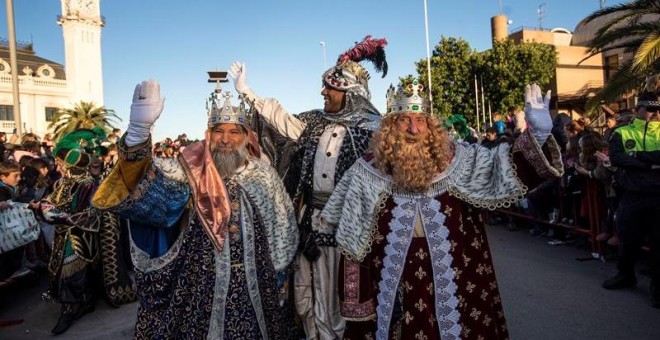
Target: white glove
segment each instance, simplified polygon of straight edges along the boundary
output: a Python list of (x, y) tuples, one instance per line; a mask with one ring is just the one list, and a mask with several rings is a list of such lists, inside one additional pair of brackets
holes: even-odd
[(551, 92), (549, 89), (544, 97), (542, 97), (541, 89), (536, 83), (525, 86), (525, 116), (527, 124), (532, 129), (532, 133), (537, 141), (541, 146), (545, 143), (552, 129), (552, 119), (549, 112), (549, 105), (551, 96)]
[(153, 124), (159, 117), (164, 107), (164, 98), (160, 96), (160, 85), (154, 80), (147, 80), (136, 85), (134, 92), (132, 106), (131, 104), (130, 118), (125, 139), (126, 145), (130, 147), (143, 143), (149, 138), (150, 131)]
[(246, 67), (244, 63), (234, 62), (230, 67), (229, 73), (233, 80), (236, 91), (242, 94), (246, 94), (251, 92), (250, 88), (248, 87), (247, 82)]

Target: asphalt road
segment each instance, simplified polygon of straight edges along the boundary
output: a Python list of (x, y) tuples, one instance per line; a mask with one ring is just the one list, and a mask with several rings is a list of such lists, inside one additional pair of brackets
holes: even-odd
[[(488, 232), (511, 338), (540, 340), (569, 339), (628, 340), (660, 339), (660, 309), (651, 308), (648, 297), (649, 279), (638, 275), (639, 282), (637, 288), (620, 291), (608, 291), (601, 288), (599, 283), (615, 274), (615, 263), (604, 263), (598, 260), (580, 261), (591, 256), (587, 250), (573, 246), (549, 246), (544, 238), (533, 238), (524, 230), (510, 232), (503, 226), (489, 226)], [(53, 338), (49, 331), (57, 321), (59, 309), (58, 305), (41, 302), (40, 297), (46, 282), (42, 279), (37, 282), (27, 283), (8, 291), (0, 291), (0, 320), (23, 319), (23, 324), (0, 328), (0, 339), (42, 339)], [(137, 303), (125, 305), (117, 309), (110, 307), (102, 300), (98, 300), (94, 312), (77, 321), (68, 332), (56, 338), (65, 339), (132, 339)]]

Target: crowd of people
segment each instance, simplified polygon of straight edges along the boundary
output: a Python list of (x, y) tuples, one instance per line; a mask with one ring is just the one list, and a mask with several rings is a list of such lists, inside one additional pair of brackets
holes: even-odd
[[(0, 254), (3, 286), (42, 268), (49, 274), (49, 287), (43, 298), (61, 303), (61, 314), (51, 333), (62, 334), (79, 318), (93, 310), (95, 297), (102, 296), (113, 306), (139, 300), (135, 331), (137, 339), (232, 338), (320, 339), (453, 338), (508, 339), (508, 329), (481, 213), (525, 201), (526, 213), (536, 220), (550, 218), (563, 225), (583, 224), (585, 195), (593, 195), (604, 213), (598, 240), (621, 248), (617, 275), (602, 284), (609, 290), (635, 286), (635, 263), (647, 234), (653, 259), (658, 257), (658, 232), (650, 227), (658, 192), (655, 178), (660, 165), (660, 124), (658, 92), (642, 93), (636, 112), (621, 111), (610, 119), (602, 136), (582, 119), (549, 115), (550, 95), (533, 83), (525, 88), (525, 109), (512, 107), (506, 114), (496, 114), (482, 137), (469, 127), (464, 117), (455, 115), (443, 122), (432, 114), (424, 86), (416, 80), (390, 87), (387, 93), (387, 112), (381, 114), (370, 101), (369, 73), (360, 61), (372, 61), (376, 70), (386, 74), (385, 40), (367, 37), (339, 57), (336, 64), (322, 74), (323, 108), (292, 115), (275, 99), (258, 96), (248, 85), (246, 65), (236, 62), (229, 69), (241, 104), (233, 105), (231, 92), (214, 91), (208, 99), (208, 124), (203, 141), (190, 141), (185, 134), (152, 144), (151, 132), (164, 107), (158, 82), (149, 80), (136, 85), (126, 134), (116, 129), (108, 136), (98, 128), (73, 131), (55, 142), (28, 134), (8, 144), (0, 134), (3, 161), (0, 165), (0, 213), (13, 209), (30, 210), (42, 228), (37, 238)], [(660, 308), (659, 272), (652, 266), (652, 305)], [(548, 235), (547, 224), (536, 223), (531, 230), (533, 236)], [(257, 113), (248, 115), (247, 104)]]

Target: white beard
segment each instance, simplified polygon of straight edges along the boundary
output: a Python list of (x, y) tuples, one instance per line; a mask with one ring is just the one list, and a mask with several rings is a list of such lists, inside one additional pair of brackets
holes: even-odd
[(215, 166), (221, 178), (225, 179), (232, 176), (240, 167), (244, 165), (248, 156), (247, 147), (247, 138), (244, 143), (235, 150), (228, 152), (222, 152), (217, 148), (212, 146), (211, 150)]

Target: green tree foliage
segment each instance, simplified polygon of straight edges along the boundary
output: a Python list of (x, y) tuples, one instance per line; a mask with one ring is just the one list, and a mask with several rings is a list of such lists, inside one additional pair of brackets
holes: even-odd
[[(557, 62), (557, 54), (553, 45), (534, 43), (516, 44), (511, 41), (495, 42), (493, 49), (482, 52), (473, 51), (467, 42), (459, 38), (443, 37), (435, 47), (431, 61), (432, 92), (434, 114), (446, 118), (453, 114), (463, 114), (474, 127), (476, 120), (475, 87), (475, 76), (484, 86), (486, 108), (490, 102), (491, 112), (499, 111), (504, 113), (509, 106), (524, 106), (524, 85), (534, 82), (538, 83), (542, 88), (546, 88), (555, 73)], [(426, 58), (416, 62), (418, 77), (423, 84), (428, 85), (427, 66)], [(402, 78), (403, 82), (410, 82), (412, 75)], [(481, 113), (481, 97), (481, 93), (478, 99)]]
[(62, 136), (79, 129), (91, 129), (98, 126), (108, 133), (114, 126), (114, 120), (121, 120), (113, 110), (95, 106), (92, 102), (81, 101), (75, 105), (74, 109), (68, 109), (60, 108), (53, 116), (52, 121), (47, 128), (52, 131), (54, 135), (53, 140), (58, 141)]
[(553, 45), (530, 42), (522, 44), (517, 44), (510, 40), (506, 40), (499, 42), (494, 42), (493, 48), (482, 53), (482, 59), (477, 73), (483, 77), (483, 86), (487, 97), (491, 102), (491, 111), (505, 112), (510, 107), (517, 106), (522, 107), (524, 103), (524, 88), (526, 84), (537, 83), (542, 89), (547, 89), (551, 79), (554, 77), (557, 64), (557, 53)]
[[(459, 38), (447, 38), (443, 36), (440, 41), (435, 47), (431, 61), (431, 69), (433, 108), (434, 114), (446, 118), (455, 113), (462, 113), (471, 112), (470, 94), (473, 93), (470, 84), (473, 66), (471, 60), (476, 52), (472, 50), (467, 42)], [(427, 60), (423, 59), (416, 62), (416, 68), (419, 75), (420, 82), (428, 88), (428, 83)]]
[(591, 98), (587, 105), (587, 110), (594, 110), (602, 101), (613, 102), (632, 90), (638, 90), (644, 82), (645, 77), (654, 74), (660, 73), (660, 19), (660, 0), (634, 0), (626, 3), (604, 8), (593, 13), (583, 20), (585, 24), (597, 19), (606, 18), (606, 23), (597, 31), (595, 37), (587, 44), (591, 49), (591, 55), (615, 49), (622, 49), (626, 52), (633, 53), (633, 58), (622, 65), (604, 87), (595, 97)]

